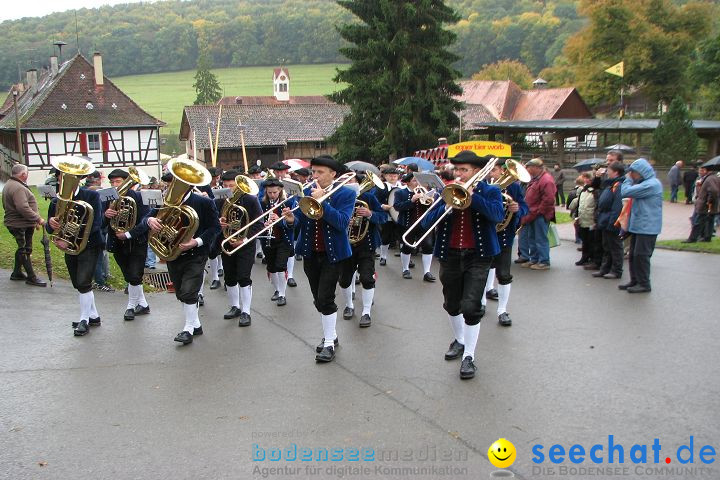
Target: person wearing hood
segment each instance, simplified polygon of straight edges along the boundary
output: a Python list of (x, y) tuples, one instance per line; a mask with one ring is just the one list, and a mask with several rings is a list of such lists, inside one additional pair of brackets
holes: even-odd
[(602, 260), (599, 270), (593, 273), (593, 277), (602, 277), (608, 279), (618, 279), (622, 277), (623, 267), (623, 241), (619, 234), (619, 228), (614, 225), (622, 210), (621, 184), (625, 179), (625, 165), (621, 162), (614, 162), (608, 166), (608, 177), (603, 183), (603, 189), (598, 201), (597, 210), (597, 226), (601, 233), (602, 245)]
[(623, 198), (629, 198), (632, 202), (628, 227), (628, 231), (631, 235), (629, 268), (631, 277), (629, 283), (618, 285), (619, 289), (628, 291), (628, 293), (642, 293), (651, 291), (650, 276), (650, 258), (654, 250), (657, 237), (662, 227), (662, 216), (663, 188), (652, 167), (646, 159), (640, 157), (630, 165), (628, 175), (623, 182), (621, 188), (621, 194)]

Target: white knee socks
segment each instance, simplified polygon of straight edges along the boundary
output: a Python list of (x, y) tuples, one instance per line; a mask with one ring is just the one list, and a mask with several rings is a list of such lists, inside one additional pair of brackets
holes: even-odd
[(354, 308), (354, 305), (352, 297), (352, 285), (346, 288), (342, 288), (343, 295), (345, 299), (346, 307), (350, 308)]
[(185, 325), (183, 330), (193, 335), (194, 328), (199, 328), (201, 325), (199, 320), (198, 309), (198, 304), (187, 304), (183, 304), (185, 319)]
[(89, 302), (89, 318), (98, 318), (99, 316), (98, 312), (96, 308), (94, 295), (93, 291), (91, 291), (86, 294), (88, 294), (90, 299)]
[(448, 315), (449, 322), (453, 331), (455, 338), (457, 342), (464, 345), (464, 318), (462, 314), (454, 316)]
[(141, 285), (128, 285), (128, 302), (127, 309), (133, 309), (139, 305), (143, 307), (147, 307), (148, 305), (147, 301), (144, 295), (143, 286)]
[(276, 278), (276, 290), (278, 291), (278, 295), (284, 297), (286, 296), (287, 280), (284, 272), (278, 272), (274, 274)]
[(240, 308), (240, 288), (237, 284), (233, 286), (227, 286), (227, 292), (230, 303), (230, 307)]
[(219, 256), (217, 257), (209, 260), (209, 267), (211, 279), (211, 281), (219, 280)]
[(423, 272), (425, 274), (430, 272), (433, 254), (422, 254)]
[(363, 306), (362, 315), (370, 314), (374, 296), (374, 288), (368, 289), (362, 288), (362, 298)]
[(409, 270), (409, 266), (411, 257), (410, 254), (407, 254), (401, 253), (401, 258), (402, 270), (403, 272), (407, 270)]
[(200, 287), (199, 294), (204, 296), (204, 289), (205, 281), (207, 274), (207, 272), (203, 272), (203, 279)]
[(287, 269), (288, 278), (295, 278), (293, 277), (295, 262), (295, 256), (291, 256), (288, 258), (286, 270)]
[(499, 284), (498, 287), (498, 307), (497, 314), (499, 315), (503, 313), (506, 313), (507, 305), (509, 298), (511, 290), (511, 284), (503, 285)]
[(468, 357), (472, 357), (474, 360), (474, 355), (479, 335), (480, 329), (480, 323), (474, 325), (464, 325), (464, 332), (465, 346), (464, 351), (463, 358)]
[(380, 248), (380, 258), (385, 259), (387, 259), (387, 255), (389, 250), (389, 245), (381, 245)]
[(252, 297), (252, 286), (251, 285), (244, 287), (240, 287), (240, 292), (241, 311), (248, 314), (250, 313)]
[(322, 315), (322, 321), (324, 337), (324, 346), (334, 346), (334, 341), (337, 336), (336, 331), (336, 327), (337, 313), (333, 313), (329, 315)]
[(88, 321), (90, 317), (91, 306), (92, 300), (92, 290), (91, 292), (83, 293), (78, 293), (78, 299), (80, 307), (80, 321), (84, 320)]
[(481, 300), (481, 304), (486, 307), (487, 301), (486, 293), (490, 290), (494, 288), (495, 274), (495, 270), (496, 269), (492, 268), (488, 270), (488, 275), (482, 296)]

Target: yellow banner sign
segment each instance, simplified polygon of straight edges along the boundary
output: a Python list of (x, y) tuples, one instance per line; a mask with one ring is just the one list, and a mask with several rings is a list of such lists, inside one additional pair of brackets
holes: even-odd
[(480, 156), (491, 155), (498, 157), (511, 157), (511, 145), (497, 142), (485, 141), (468, 141), (449, 145), (448, 148), (448, 158), (452, 158), (462, 151), (470, 150)]

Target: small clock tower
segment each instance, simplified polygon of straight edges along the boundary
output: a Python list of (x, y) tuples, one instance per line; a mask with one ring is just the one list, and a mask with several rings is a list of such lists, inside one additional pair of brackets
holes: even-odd
[(273, 77), (274, 95), (277, 101), (289, 101), (290, 97), (289, 90), (289, 71), (284, 67), (279, 68), (275, 68), (273, 72)]

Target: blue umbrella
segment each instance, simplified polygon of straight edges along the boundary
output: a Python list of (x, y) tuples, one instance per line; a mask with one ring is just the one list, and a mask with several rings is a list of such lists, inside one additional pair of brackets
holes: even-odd
[(431, 162), (427, 160), (420, 157), (405, 157), (400, 159), (395, 160), (393, 163), (400, 165), (408, 165), (413, 163), (417, 165), (420, 171), (434, 171), (435, 165)]
[(580, 172), (592, 170), (595, 165), (601, 164), (605, 162), (606, 160), (602, 158), (589, 158), (591, 159), (586, 159), (579, 162), (574, 165), (573, 164), (573, 168)]

